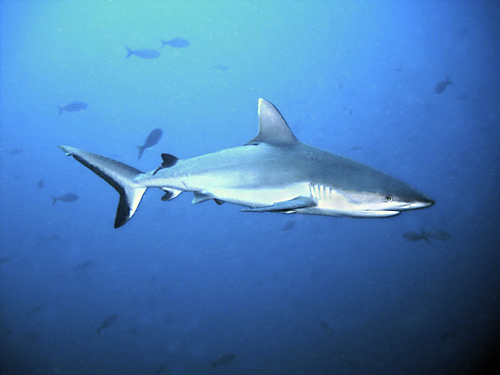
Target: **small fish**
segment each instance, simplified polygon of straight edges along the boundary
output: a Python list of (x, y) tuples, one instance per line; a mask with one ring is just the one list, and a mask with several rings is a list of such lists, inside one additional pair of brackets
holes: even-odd
[(92, 260), (87, 260), (83, 262), (74, 267), (73, 266), (73, 271), (77, 271), (85, 269), (90, 268), (90, 267), (95, 265), (95, 261), (94, 263)]
[(190, 45), (190, 43), (189, 41), (185, 39), (180, 37), (176, 37), (167, 41), (160, 39), (162, 44), (160, 48), (162, 48), (166, 45), (168, 45), (175, 48), (184, 48)]
[(447, 76), (445, 81), (441, 81), (436, 84), (435, 88), (435, 92), (436, 94), (440, 94), (446, 89), (448, 85), (452, 85), (453, 83), (448, 76)]
[(43, 188), (45, 185), (43, 180), (39, 180), (37, 183), (38, 188)]
[(215, 69), (221, 71), (225, 71), (229, 70), (229, 67), (228, 67), (224, 65), (216, 65), (212, 67)]
[(352, 151), (359, 151), (363, 149), (363, 147), (359, 146), (354, 146), (349, 149)]
[(126, 329), (128, 330), (124, 330), (123, 333), (123, 334), (132, 335), (133, 335), (137, 334), (137, 330), (135, 329)]
[(166, 368), (166, 366), (162, 365), (160, 365), (156, 370), (153, 375), (158, 375), (162, 373), (163, 373)]
[(73, 112), (81, 112), (85, 110), (88, 106), (88, 104), (84, 102), (80, 102), (76, 101), (66, 105), (67, 106), (62, 107), (58, 106), (57, 107), (59, 110), (59, 115), (60, 115), (64, 112), (62, 111)]
[(441, 339), (444, 341), (449, 341), (453, 340), (457, 338), (457, 336), (455, 332), (446, 332), (441, 335)]
[(318, 322), (326, 332), (333, 332), (332, 328), (331, 327), (328, 322), (324, 321), (318, 321)]
[(345, 367), (347, 365), (351, 368), (355, 368), (356, 366), (357, 361), (352, 360), (347, 358), (343, 355), (342, 356), (340, 367), (341, 369)]
[(287, 221), (281, 230), (283, 231), (281, 232), (283, 232), (287, 231), (291, 229), (295, 226), (295, 222), (294, 220), (290, 220), (288, 221)]
[(42, 310), (42, 306), (37, 306), (35, 307), (28, 312), (27, 313), (26, 315), (28, 316), (33, 314), (38, 313)]
[(0, 264), (8, 263), (11, 259), (10, 257), (4, 257), (0, 258)]
[(100, 333), (100, 331), (104, 329), (109, 327), (111, 325), (117, 320), (118, 316), (119, 315), (114, 314), (110, 316), (109, 316), (106, 318), (104, 320), (96, 330), (99, 335)]
[(422, 230), (420, 234), (416, 233), (417, 232), (409, 231), (404, 233), (403, 236), (407, 241), (415, 242), (417, 241), (424, 240), (428, 243), (430, 243), (429, 238), (429, 234)]
[(57, 201), (68, 202), (74, 202), (80, 198), (76, 195), (71, 193), (66, 193), (59, 197), (53, 197), (52, 195), (53, 203), (54, 206)]
[(442, 241), (447, 241), (451, 239), (451, 235), (445, 231), (440, 229), (434, 229), (436, 230), (431, 230), (428, 232), (427, 233), (428, 237), (434, 239)]
[(62, 237), (58, 234), (52, 234), (51, 236), (47, 238), (47, 242), (52, 241), (58, 240)]
[(224, 365), (229, 363), (233, 361), (236, 357), (237, 356), (231, 353), (226, 353), (228, 354), (221, 355), (218, 359), (214, 361), (210, 361), (211, 365), (212, 363), (212, 367), (215, 371), (216, 366), (219, 365)]
[(352, 109), (348, 108), (344, 106), (343, 109), (346, 114), (350, 115), (354, 114), (353, 113)]
[(23, 150), (18, 148), (13, 148), (15, 149), (11, 149), (7, 151), (7, 153), (12, 154), (19, 154), (23, 152)]
[(128, 53), (126, 57), (127, 58), (131, 56), (131, 55), (135, 55), (141, 58), (148, 59), (152, 59), (157, 58), (161, 55), (158, 51), (151, 49), (142, 49), (132, 50), (126, 46)]
[(161, 138), (163, 133), (161, 129), (158, 128), (151, 131), (146, 140), (143, 146), (136, 146), (139, 150), (138, 159), (140, 159), (143, 153), (146, 148), (150, 148), (157, 144)]

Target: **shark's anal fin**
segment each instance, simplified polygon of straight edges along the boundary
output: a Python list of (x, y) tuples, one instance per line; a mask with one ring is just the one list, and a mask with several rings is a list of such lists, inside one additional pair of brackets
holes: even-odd
[(178, 190), (169, 188), (162, 188), (162, 190), (166, 193), (162, 196), (161, 200), (164, 201), (168, 201), (172, 200), (177, 197), (181, 192), (182, 194), (182, 190)]
[(277, 202), (270, 206), (243, 209), (242, 212), (292, 212), (298, 209), (316, 206), (316, 200), (310, 197), (297, 197), (287, 201)]

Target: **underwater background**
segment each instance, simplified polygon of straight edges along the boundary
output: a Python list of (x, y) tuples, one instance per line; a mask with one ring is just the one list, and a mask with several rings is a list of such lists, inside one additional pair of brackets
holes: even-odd
[[(5, 374), (256, 374), (483, 374), (496, 369), (500, 338), (500, 189), (500, 2), (496, 1), (60, 1), (0, 1), (0, 373)], [(65, 144), (107, 156), (147, 172), (161, 165), (161, 152), (187, 158), (246, 143), (257, 134), (257, 102), (262, 96), (276, 105), (299, 140), (367, 164), (411, 184), (437, 202), (431, 207), (384, 219), (359, 219), (296, 215), (241, 213), (239, 205), (191, 204), (192, 194), (184, 193), (172, 202), (162, 202), (160, 189), (148, 190), (134, 218), (121, 229), (112, 228), (119, 195), (107, 184), (56, 147)], [(163, 131), (157, 145), (146, 149), (139, 161), (137, 148), (155, 128)]]

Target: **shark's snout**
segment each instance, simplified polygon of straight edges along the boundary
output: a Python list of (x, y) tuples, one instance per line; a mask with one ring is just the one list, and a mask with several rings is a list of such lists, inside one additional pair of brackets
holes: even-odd
[(415, 209), (424, 208), (432, 206), (435, 202), (435, 201), (431, 199), (424, 196), (423, 197), (419, 199), (407, 204), (400, 209), (403, 210), (410, 210)]

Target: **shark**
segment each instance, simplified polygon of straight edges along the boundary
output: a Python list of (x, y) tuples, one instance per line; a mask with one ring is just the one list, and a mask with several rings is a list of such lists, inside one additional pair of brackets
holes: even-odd
[(135, 213), (147, 188), (158, 188), (164, 191), (162, 201), (170, 201), (183, 192), (193, 192), (193, 204), (213, 200), (218, 204), (226, 202), (242, 206), (244, 212), (302, 214), (363, 218), (378, 218), (394, 216), (404, 211), (429, 207), (435, 202), (408, 184), (357, 161), (300, 142), (295, 136), (279, 111), (271, 102), (261, 98), (258, 102), (259, 132), (255, 137), (244, 145), (185, 159), (180, 159), (170, 154), (162, 153), (162, 163), (157, 169), (144, 173), (132, 167), (112, 159), (72, 147), (63, 145), (59, 146), (64, 152), (94, 172), (118, 191), (120, 197), (115, 220), (114, 228), (122, 227)]

